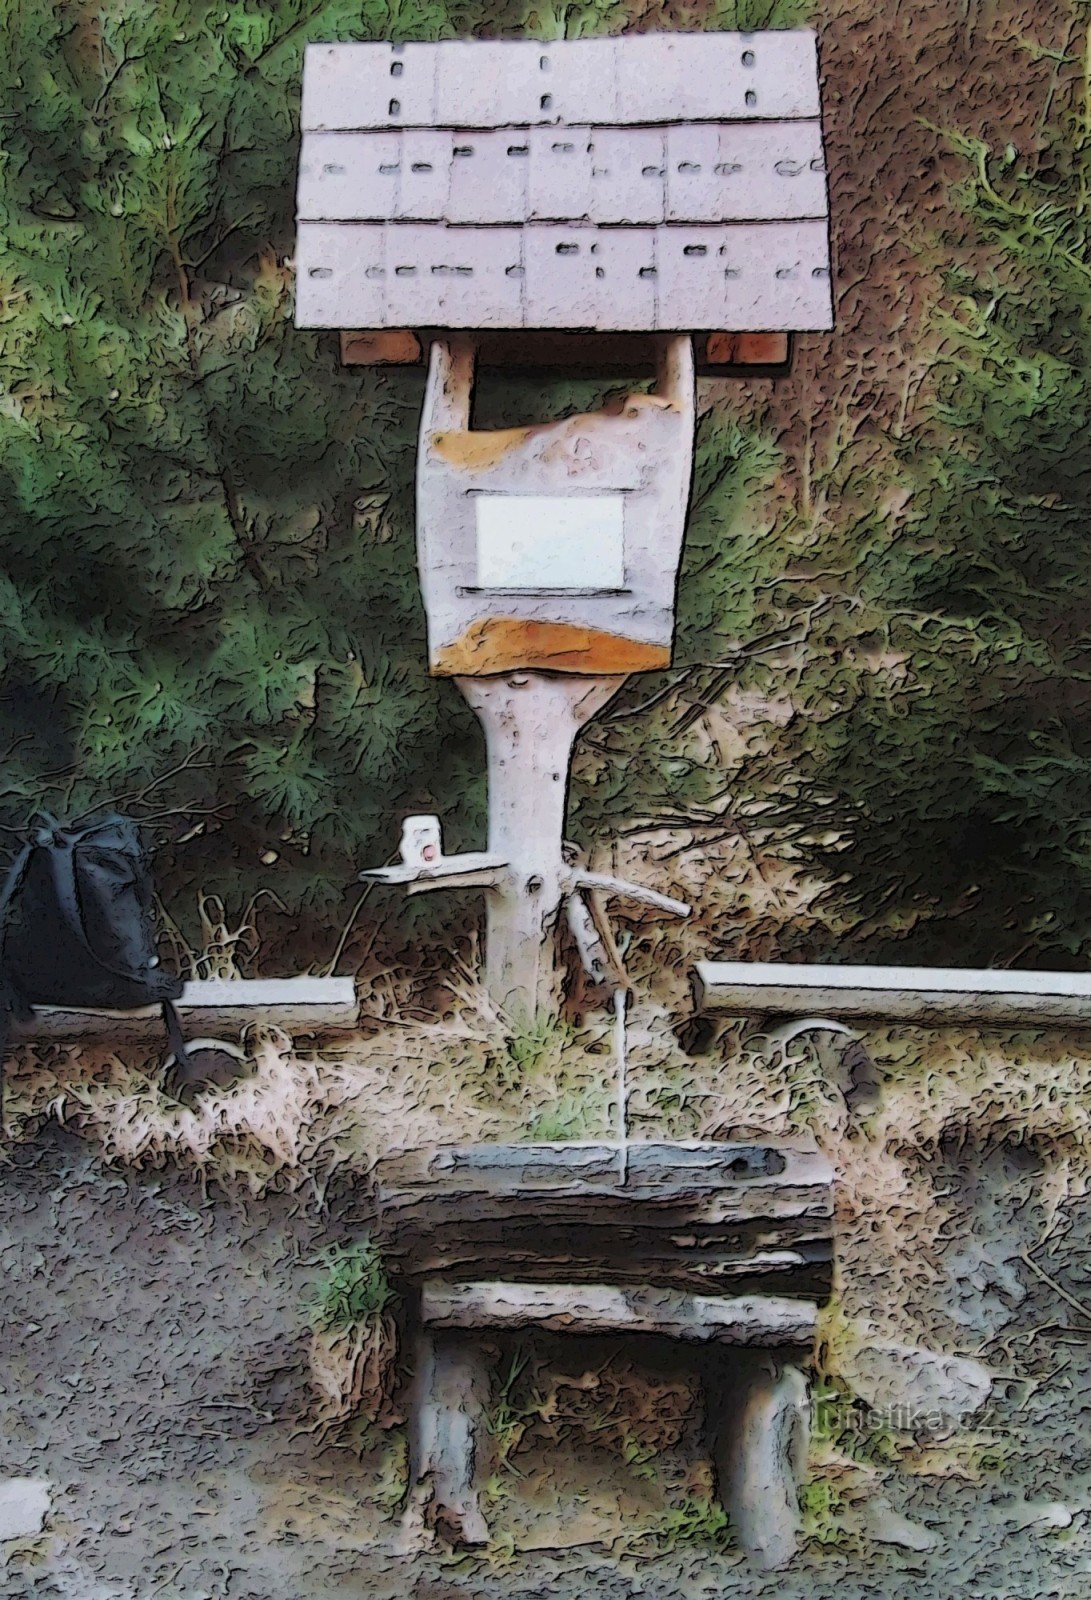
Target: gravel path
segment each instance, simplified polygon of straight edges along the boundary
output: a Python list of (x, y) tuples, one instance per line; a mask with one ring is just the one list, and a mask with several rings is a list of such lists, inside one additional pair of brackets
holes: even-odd
[[(778, 1596), (791, 1600), (862, 1600), (866, 1597), (1083, 1600), (1091, 1587), (1091, 1341), (1051, 1330), (1027, 1341), (1037, 1386), (1012, 1382), (991, 1420), (1005, 1446), (1000, 1472), (976, 1484), (957, 1477), (892, 1475), (881, 1489), (893, 1506), (940, 1535), (939, 1548), (923, 1554), (866, 1541), (805, 1551), (789, 1574), (758, 1580), (736, 1555), (689, 1545), (666, 1552), (618, 1546), (485, 1559), (407, 1558), (391, 1554), (387, 1512), (393, 1481), (392, 1457), (363, 1465), (349, 1451), (324, 1447), (299, 1424), (305, 1405), (306, 1298), (329, 1227), (297, 1198), (206, 1202), (192, 1184), (159, 1175), (126, 1178), (108, 1170), (82, 1142), (54, 1132), (16, 1150), (0, 1175), (0, 1478), (48, 1479), (52, 1506), (41, 1537), (0, 1545), (0, 1594), (24, 1600), (316, 1600), (320, 1596), (374, 1596), (378, 1600), (513, 1600), (543, 1596), (608, 1600)], [(1091, 1218), (1076, 1213), (1052, 1269), (1079, 1296), (1091, 1242)], [(1038, 1280), (1004, 1332), (1080, 1318)], [(1022, 1502), (1061, 1504), (1052, 1519), (1019, 1529)]]

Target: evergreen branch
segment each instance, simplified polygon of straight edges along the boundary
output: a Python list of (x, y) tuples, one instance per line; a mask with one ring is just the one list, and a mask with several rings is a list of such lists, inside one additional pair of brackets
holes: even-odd
[(680, 669), (677, 681), (669, 682), (637, 706), (618, 711), (602, 718), (603, 721), (613, 722), (644, 715), (681, 687), (686, 676), (696, 669), (692, 665)]
[(105, 64), (105, 46), (103, 43), (102, 60), (104, 79), (102, 87), (91, 109), (92, 119), (97, 118), (103, 105), (120, 76), (127, 66), (144, 59), (144, 54), (140, 53), (130, 56), (124, 51), (115, 68), (108, 73)]
[(142, 788), (117, 796), (113, 796), (91, 807), (84, 815), (89, 816), (107, 807), (119, 807), (123, 805), (141, 803), (156, 789), (184, 771), (203, 770), (212, 768), (221, 764), (214, 762), (199, 762), (196, 757), (209, 753), (209, 747), (205, 745), (192, 751), (179, 763), (167, 772), (154, 779)]
[(308, 28), (320, 18), (326, 9), (326, 0), (319, 0), (319, 4), (309, 13), (301, 17), (282, 34), (265, 46), (254, 59), (249, 69), (253, 73), (271, 54), (278, 50), (302, 30)]
[[(251, 225), (257, 218), (258, 213), (255, 211), (234, 223), (221, 234), (208, 249), (196, 260), (185, 264), (189, 272), (197, 273), (209, 258), (235, 233)], [(228, 370), (226, 366), (220, 370)]]
[(227, 456), (226, 447), (202, 384), (201, 363), (196, 341), (197, 308), (194, 302), (190, 277), (182, 252), (175, 216), (173, 174), (168, 182), (164, 222), (168, 247), (182, 309), (188, 365), (204, 413), (208, 438), (212, 448), (228, 521), (245, 567), (260, 588), (267, 590), (272, 587), (270, 576), (264, 569), (256, 546), (249, 536), (239, 493)]
[(740, 649), (721, 669), (705, 692), (705, 696), (691, 705), (669, 732), (671, 738), (681, 737), (706, 714), (728, 686), (739, 661), (775, 653), (779, 650), (807, 642), (812, 620), (831, 604), (834, 597), (827, 596), (808, 609), (802, 631), (794, 636), (774, 637), (769, 642), (757, 641), (752, 646)]

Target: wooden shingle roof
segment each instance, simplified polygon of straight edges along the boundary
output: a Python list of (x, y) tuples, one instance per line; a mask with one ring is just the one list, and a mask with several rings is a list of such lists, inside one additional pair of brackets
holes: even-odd
[(752, 34), (673, 34), (562, 42), (311, 45), (306, 54), (298, 202), (297, 321), (301, 326), (348, 328), (515, 328), (627, 330), (805, 330), (832, 325), (826, 200), (815, 37), (803, 30)]

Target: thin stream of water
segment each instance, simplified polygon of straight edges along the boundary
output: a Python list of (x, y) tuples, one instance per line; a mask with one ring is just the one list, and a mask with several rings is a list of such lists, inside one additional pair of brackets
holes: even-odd
[(617, 1114), (618, 1166), (620, 1182), (625, 1185), (628, 1174), (627, 1095), (626, 1019), (627, 991), (620, 986), (614, 992), (613, 1000), (614, 1012), (614, 1051), (617, 1070)]

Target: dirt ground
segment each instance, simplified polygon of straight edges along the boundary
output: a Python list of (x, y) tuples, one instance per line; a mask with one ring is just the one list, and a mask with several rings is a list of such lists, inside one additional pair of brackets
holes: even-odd
[[(399, 1488), (402, 1442), (396, 1429), (363, 1457), (308, 1432), (307, 1303), (323, 1250), (350, 1208), (331, 1194), (325, 1215), (301, 1195), (206, 1199), (191, 1179), (110, 1171), (98, 1152), (70, 1133), (47, 1126), (0, 1170), (0, 1476), (48, 1479), (52, 1504), (41, 1537), (0, 1546), (0, 1594), (20, 1600), (307, 1600), (312, 1597), (583, 1597), (834, 1597), (1078, 1597), (1091, 1591), (1091, 1338), (1080, 1312), (1020, 1262), (1019, 1219), (1040, 1175), (985, 1161), (957, 1195), (950, 1247), (955, 1258), (975, 1236), (969, 1213), (988, 1219), (993, 1241), (971, 1263), (986, 1326), (964, 1329), (964, 1342), (998, 1373), (996, 1402), (957, 1439), (851, 1472), (850, 1502), (877, 1495), (940, 1537), (936, 1549), (920, 1554), (822, 1521), (789, 1572), (761, 1580), (725, 1542), (681, 1533), (666, 1490), (602, 1455), (558, 1464), (556, 1517), (537, 1526), (534, 1551), (514, 1554), (500, 1524), (519, 1525), (542, 1462), (529, 1455), (494, 1521), (497, 1546), (484, 1557), (403, 1557), (393, 1553), (391, 1512)], [(1055, 1219), (1047, 1272), (1076, 1299), (1084, 1298), (1091, 1227), (1086, 1207), (1068, 1206)], [(600, 1542), (561, 1549), (574, 1526), (595, 1538)], [(837, 1459), (820, 1468), (836, 1489)]]

